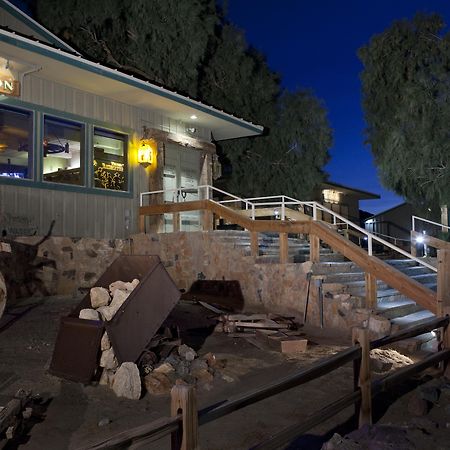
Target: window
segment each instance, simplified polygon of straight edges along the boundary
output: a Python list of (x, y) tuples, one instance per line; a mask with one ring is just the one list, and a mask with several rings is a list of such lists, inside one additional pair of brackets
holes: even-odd
[(84, 185), (84, 180), (83, 165), (84, 157), (83, 144), (84, 128), (81, 124), (61, 119), (45, 116), (44, 120), (43, 155), (43, 180), (50, 182), (74, 185)]
[(32, 155), (33, 117), (31, 112), (10, 108), (6, 108), (2, 106), (0, 108), (0, 176), (14, 178), (32, 178)]
[(127, 139), (126, 135), (121, 134), (98, 128), (94, 128), (94, 186), (98, 188), (121, 191), (128, 191), (128, 170), (126, 154), (127, 154)]

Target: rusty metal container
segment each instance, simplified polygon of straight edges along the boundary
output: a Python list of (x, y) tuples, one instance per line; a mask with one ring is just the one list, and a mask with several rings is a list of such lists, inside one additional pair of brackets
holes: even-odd
[(75, 381), (87, 383), (94, 377), (100, 354), (100, 342), (105, 326), (119, 363), (127, 361), (135, 362), (151, 339), (165, 320), (179, 299), (180, 292), (165, 269), (158, 256), (137, 255), (129, 256), (121, 255), (113, 262), (94, 285), (106, 288), (115, 281), (132, 281), (135, 277), (140, 281), (110, 322), (84, 320), (78, 318), (80, 310), (91, 307), (89, 292), (67, 318), (62, 319), (50, 368), (52, 374)]

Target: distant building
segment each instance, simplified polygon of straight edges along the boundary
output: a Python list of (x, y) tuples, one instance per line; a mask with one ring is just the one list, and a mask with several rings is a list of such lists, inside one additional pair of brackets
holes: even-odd
[[(320, 191), (316, 195), (316, 199), (326, 207), (336, 213), (359, 225), (360, 223), (360, 217), (359, 200), (381, 199), (379, 195), (357, 189), (347, 186), (331, 182), (325, 182), (321, 184)], [(331, 215), (324, 214), (323, 220), (327, 221), (331, 221)]]

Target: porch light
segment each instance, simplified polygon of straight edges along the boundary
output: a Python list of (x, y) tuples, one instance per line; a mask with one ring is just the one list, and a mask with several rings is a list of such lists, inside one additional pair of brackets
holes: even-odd
[(152, 164), (157, 150), (157, 144), (155, 140), (151, 139), (142, 140), (138, 149), (138, 163), (145, 167), (146, 167)]

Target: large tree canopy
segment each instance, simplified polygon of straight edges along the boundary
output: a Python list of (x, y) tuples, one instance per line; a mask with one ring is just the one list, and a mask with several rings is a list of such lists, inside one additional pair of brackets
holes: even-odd
[(444, 24), (438, 15), (418, 15), (412, 20), (398, 21), (382, 33), (372, 38), (369, 44), (361, 49), (358, 54), (364, 65), (362, 76), (363, 104), (367, 126), (367, 137), (384, 185), (418, 206), (431, 208), (450, 202), (450, 34), (443, 34)]
[(243, 34), (227, 22), (214, 0), (99, 0), (92, 2), (85, 0), (40, 0), (37, 4), (37, 17), (43, 24), (87, 55), (100, 61), (160, 83), (169, 88), (186, 93), (216, 107), (255, 123), (264, 125), (268, 131), (264, 137), (231, 140), (218, 143), (218, 151), (223, 162), (228, 162), (233, 169), (222, 181), (222, 187), (242, 195), (283, 194), (309, 198), (313, 190), (324, 178), (323, 166), (328, 158), (328, 150), (331, 145), (331, 130), (327, 120), (324, 107), (310, 93), (302, 92), (281, 95), (279, 76), (269, 69), (262, 54), (248, 46)]

